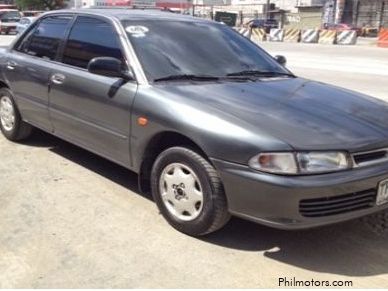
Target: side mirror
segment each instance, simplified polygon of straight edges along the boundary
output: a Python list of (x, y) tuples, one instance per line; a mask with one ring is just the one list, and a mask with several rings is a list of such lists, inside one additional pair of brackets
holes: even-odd
[(286, 66), (287, 62), (287, 60), (284, 56), (280, 55), (276, 55), (278, 56), (275, 56), (275, 59), (280, 65), (285, 66)]
[(127, 72), (123, 71), (122, 66), (122, 62), (118, 59), (111, 57), (96, 57), (91, 60), (88, 64), (87, 68), (89, 72), (95, 74), (109, 77), (113, 77), (122, 78), (129, 81), (130, 80), (134, 80), (134, 77), (131, 72)]

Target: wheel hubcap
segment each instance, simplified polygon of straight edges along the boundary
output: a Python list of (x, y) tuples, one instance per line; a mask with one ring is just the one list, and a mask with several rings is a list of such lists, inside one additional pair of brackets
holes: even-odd
[(191, 221), (198, 217), (202, 210), (203, 206), (203, 196), (202, 187), (196, 174), (190, 167), (179, 163), (174, 163), (167, 166), (162, 172), (159, 183), (159, 186), (162, 199), (166, 207), (170, 213), (177, 218), (184, 221)]
[(7, 96), (2, 96), (0, 99), (0, 118), (1, 124), (4, 129), (10, 132), (13, 128), (15, 123), (15, 113), (13, 105), (11, 99)]

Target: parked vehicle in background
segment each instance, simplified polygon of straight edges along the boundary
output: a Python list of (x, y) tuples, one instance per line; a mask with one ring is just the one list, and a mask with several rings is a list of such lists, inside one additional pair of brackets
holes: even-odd
[(217, 11), (215, 14), (214, 19), (215, 21), (224, 23), (225, 24), (231, 27), (237, 26), (236, 25), (236, 23), (238, 14), (236, 13), (232, 13), (220, 11)]
[(3, 9), (5, 10), (0, 10), (0, 32), (3, 33), (8, 34), (12, 32), (16, 32), (16, 27), (22, 16), (20, 12), (18, 10), (14, 9)]
[(22, 11), (23, 16), (26, 17), (36, 17), (45, 12), (46, 11), (37, 11), (39, 10), (35, 11), (36, 10), (32, 11)]
[(333, 30), (334, 30), (338, 32), (350, 30), (353, 30), (357, 32), (357, 36), (361, 36), (363, 32), (362, 28), (357, 27), (351, 24), (341, 23), (337, 24), (324, 24), (324, 29)]
[(17, 34), (21, 33), (33, 23), (37, 17), (22, 17), (18, 23), (17, 22), (16, 31)]
[(367, 25), (363, 25), (362, 30), (362, 36), (365, 37), (378, 37), (379, 31), (379, 27)]
[(253, 28), (261, 28), (265, 29), (268, 34), (272, 28), (278, 28), (279, 26), (278, 21), (274, 19), (266, 19), (268, 20), (262, 19), (254, 19), (244, 24), (247, 26)]

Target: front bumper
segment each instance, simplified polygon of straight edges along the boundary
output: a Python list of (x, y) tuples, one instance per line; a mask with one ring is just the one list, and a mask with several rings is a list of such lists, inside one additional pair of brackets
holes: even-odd
[(15, 23), (2, 23), (0, 26), (1, 31), (12, 31), (16, 30), (17, 24)]
[[(234, 215), (262, 224), (281, 229), (305, 229), (349, 220), (377, 212), (388, 208), (388, 204), (376, 206), (375, 201), (377, 194), (377, 186), (380, 181), (388, 178), (388, 163), (327, 174), (303, 176), (283, 176), (264, 173), (253, 170), (246, 166), (215, 159), (211, 159), (218, 171), (223, 182), (230, 212)], [(309, 217), (306, 213), (305, 207), (311, 206), (315, 207), (311, 210), (315, 217)]]

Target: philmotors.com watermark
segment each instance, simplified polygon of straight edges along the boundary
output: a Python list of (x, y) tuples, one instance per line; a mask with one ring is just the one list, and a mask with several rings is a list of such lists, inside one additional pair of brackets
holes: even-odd
[(312, 279), (308, 280), (299, 280), (294, 277), (293, 278), (281, 277), (282, 278), (278, 278), (278, 287), (315, 287), (319, 288), (330, 287), (353, 287), (353, 281), (347, 280), (316, 280)]

